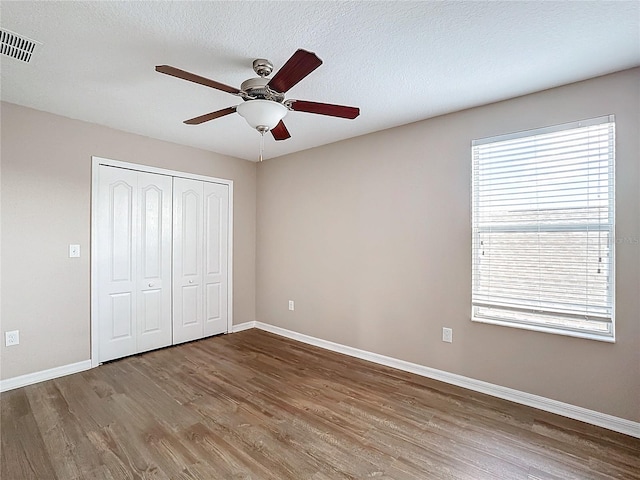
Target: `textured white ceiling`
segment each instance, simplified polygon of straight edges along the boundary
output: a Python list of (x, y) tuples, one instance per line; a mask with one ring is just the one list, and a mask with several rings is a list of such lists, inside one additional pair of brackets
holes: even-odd
[(325, 63), (286, 94), (290, 98), (359, 106), (362, 114), (355, 121), (291, 111), (284, 120), (293, 138), (276, 143), (269, 134), (265, 139), (265, 159), (451, 112), (504, 99), (640, 65), (640, 1), (535, 1), (479, 2), (467, 1), (290, 2), (256, 1), (111, 2), (1, 1), (1, 26), (44, 43), (29, 65), (2, 56), (1, 83), (2, 100), (143, 135), (252, 160), (258, 157), (259, 135), (236, 113), (195, 127), (182, 124), (185, 119), (240, 103), (238, 97), (154, 72), (155, 65), (168, 64), (236, 87), (254, 75), (251, 65), (254, 58), (268, 58), (277, 70), (299, 47), (315, 52)]

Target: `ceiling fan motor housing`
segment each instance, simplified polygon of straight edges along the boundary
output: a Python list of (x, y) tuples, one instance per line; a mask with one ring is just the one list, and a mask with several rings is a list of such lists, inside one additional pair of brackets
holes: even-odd
[(241, 84), (241, 90), (247, 94), (245, 100), (260, 99), (270, 100), (282, 103), (284, 99), (284, 94), (274, 91), (267, 86), (269, 79), (262, 77), (258, 78), (252, 78), (245, 81)]

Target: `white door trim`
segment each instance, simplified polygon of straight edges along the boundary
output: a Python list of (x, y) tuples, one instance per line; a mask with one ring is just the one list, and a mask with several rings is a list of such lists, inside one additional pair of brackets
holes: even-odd
[(228, 289), (227, 293), (228, 307), (227, 334), (232, 332), (233, 324), (233, 200), (233, 180), (212, 177), (132, 163), (92, 156), (91, 219), (91, 256), (90, 260), (91, 298), (90, 316), (91, 334), (91, 366), (95, 367), (99, 365), (98, 315), (97, 311), (98, 299), (97, 287), (98, 283), (97, 272), (97, 218), (98, 207), (97, 203), (98, 183), (98, 166), (107, 166), (163, 175), (205, 181), (227, 185), (229, 189), (229, 212), (227, 262), (228, 270)]

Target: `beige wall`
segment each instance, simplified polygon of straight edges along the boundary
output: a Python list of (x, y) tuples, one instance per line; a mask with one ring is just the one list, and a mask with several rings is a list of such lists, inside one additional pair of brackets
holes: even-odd
[[(3, 379), (90, 359), (90, 297), (89, 284), (91, 157), (95, 156), (234, 180), (234, 324), (255, 320), (255, 289), (256, 163), (135, 135), (2, 102), (1, 161), (1, 214), (2, 250), (1, 331), (20, 329), (20, 345), (7, 348), (1, 341), (1, 378)], [(80, 259), (68, 259), (69, 243), (80, 243), (82, 255)]]
[[(257, 320), (309, 335), (542, 396), (640, 422), (640, 154), (640, 69), (635, 69), (507, 101), (460, 112), (270, 160), (258, 165), (257, 226)], [(471, 322), (470, 143), (472, 139), (604, 115), (616, 114), (617, 140), (617, 238), (633, 241), (617, 246), (616, 277), (617, 340), (614, 344)], [(453, 344), (441, 342), (441, 327), (453, 327)], [(287, 300), (295, 300), (295, 312), (287, 311)]]

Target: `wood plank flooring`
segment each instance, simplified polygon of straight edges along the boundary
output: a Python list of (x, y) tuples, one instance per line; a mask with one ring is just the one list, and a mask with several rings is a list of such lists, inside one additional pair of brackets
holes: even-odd
[(2, 480), (169, 479), (303, 479), (316, 480), (339, 479), (640, 479), (640, 440), (586, 424), (421, 377), (302, 344), (254, 329), (152, 352), (106, 364), (92, 370), (1, 394), (1, 476)]

